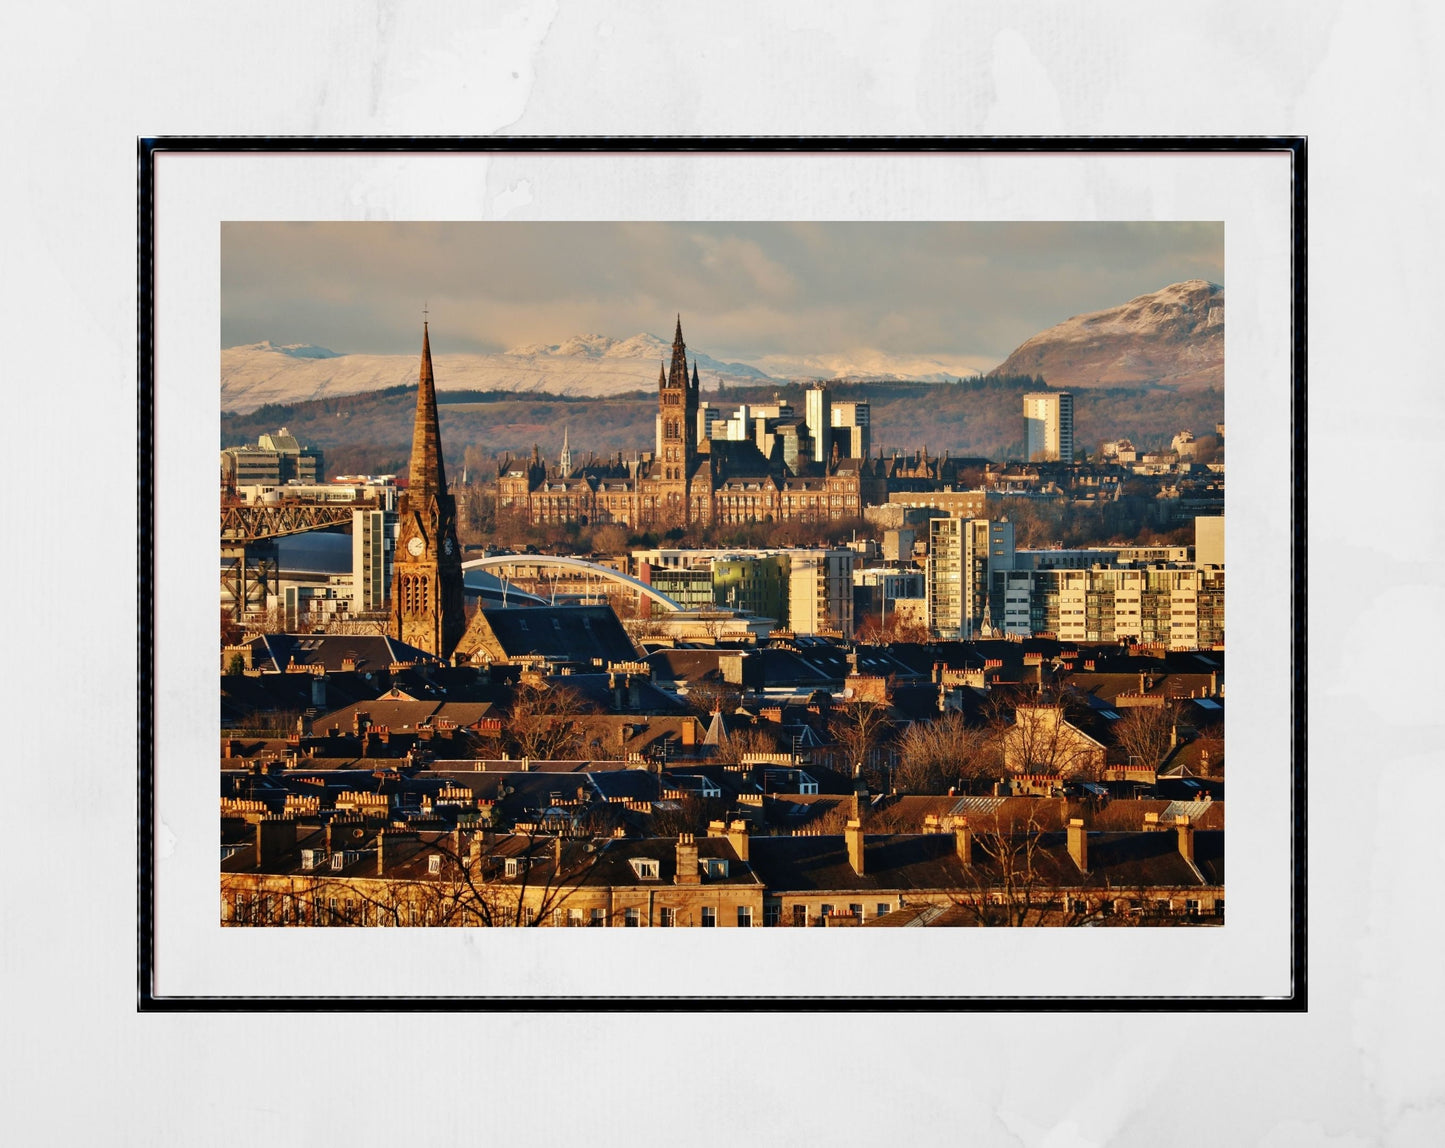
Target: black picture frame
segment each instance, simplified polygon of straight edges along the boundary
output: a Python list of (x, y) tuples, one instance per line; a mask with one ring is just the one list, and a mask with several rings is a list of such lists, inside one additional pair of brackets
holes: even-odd
[[(1307, 880), (1307, 536), (1306, 445), (1307, 383), (1307, 154), (1305, 137), (664, 137), (225, 137), (179, 136), (140, 138), (137, 151), (138, 558), (137, 1005), (140, 1012), (327, 1011), (647, 1011), (1065, 1011), (1302, 1012), (1308, 1009)], [(157, 684), (154, 583), (156, 425), (155, 421), (156, 211), (157, 158), (174, 153), (345, 153), (351, 152), (464, 153), (490, 152), (710, 153), (809, 152), (906, 153), (1287, 153), (1291, 167), (1291, 509), (1291, 811), (1291, 991), (1283, 997), (1031, 997), (961, 996), (893, 997), (875, 995), (808, 997), (472, 997), (444, 996), (290, 997), (176, 997), (155, 992), (155, 691)]]

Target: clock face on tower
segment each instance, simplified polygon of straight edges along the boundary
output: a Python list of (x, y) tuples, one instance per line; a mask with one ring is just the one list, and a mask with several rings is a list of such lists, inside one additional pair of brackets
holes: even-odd
[(425, 542), (420, 536), (414, 536), (409, 542), (407, 546), (408, 552), (414, 557), (418, 557), (422, 555), (425, 549)]

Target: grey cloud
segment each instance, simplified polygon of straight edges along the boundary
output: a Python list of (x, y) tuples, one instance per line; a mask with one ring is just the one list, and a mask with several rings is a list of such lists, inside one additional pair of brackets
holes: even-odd
[(366, 223), (226, 224), (222, 233), (222, 344), (262, 341), (318, 343), (343, 352), (407, 353), (415, 349), (423, 301), (429, 306), (438, 343), (451, 351), (494, 351), (522, 343), (557, 342), (584, 330), (621, 337), (645, 330), (666, 338), (680, 310), (689, 340), (718, 357), (745, 359), (766, 354), (815, 354), (862, 347), (930, 355), (978, 356), (1000, 360), (1022, 340), (1067, 316), (1111, 306), (1178, 280), (1201, 277), (1223, 282), (1223, 225), (1216, 223), (513, 223), (419, 224)]

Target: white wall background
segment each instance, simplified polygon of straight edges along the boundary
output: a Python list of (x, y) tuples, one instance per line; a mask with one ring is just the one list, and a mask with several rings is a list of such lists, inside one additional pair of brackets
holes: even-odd
[[(2, 1109), (16, 1143), (320, 1143), (342, 1134), (533, 1142), (580, 1134), (598, 1142), (865, 1143), (920, 1134), (1007, 1144), (1428, 1144), (1445, 1136), (1445, 1100), (1437, 1038), (1442, 1008), (1433, 877), (1442, 859), (1435, 812), (1415, 794), (1439, 753), (1438, 688), (1425, 660), (1439, 645), (1440, 523), (1430, 479), (1439, 420), (1441, 185), (1437, 160), (1445, 18), (1435, 5), (1375, 3), (1164, 5), (493, 5), (483, 14), (423, 3), (234, 6), (53, 4), (4, 18), (0, 72), (9, 150), (0, 172), (4, 217), (0, 361), (19, 496), (3, 519), (12, 644), (6, 679), (12, 767), (54, 776), (9, 818), (1, 959), (10, 996)], [(1310, 138), (1311, 770), (1311, 1010), (1308, 1016), (481, 1016), (136, 1016), (134, 1012), (134, 534), (135, 136), (190, 134), (935, 134), (1308, 134)], [(1387, 475), (1392, 497), (1370, 497), (1364, 474)], [(1330, 571), (1369, 568), (1373, 581), (1330, 577)]]

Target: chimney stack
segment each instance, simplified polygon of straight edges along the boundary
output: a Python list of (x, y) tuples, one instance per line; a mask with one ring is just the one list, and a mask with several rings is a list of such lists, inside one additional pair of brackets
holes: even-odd
[(263, 869), (276, 863), (296, 845), (296, 821), (291, 817), (264, 815), (256, 821), (256, 858), (258, 867)]
[(863, 876), (865, 871), (864, 860), (864, 851), (865, 847), (863, 831), (860, 820), (852, 819), (847, 824), (845, 831), (845, 839), (850, 865), (857, 875)]
[(676, 873), (674, 879), (674, 884), (701, 884), (698, 864), (698, 848), (693, 833), (681, 833), (678, 838), (676, 849)]
[(385, 844), (386, 832), (385, 828), (378, 830), (376, 841), (377, 863), (376, 872), (378, 877), (384, 876), (385, 872)]
[(1181, 856), (1192, 865), (1194, 861), (1194, 828), (1187, 817), (1182, 815), (1175, 818), (1175, 825), (1178, 836), (1178, 846)]
[(1074, 818), (1069, 821), (1067, 829), (1067, 847), (1070, 855), (1080, 872), (1088, 872), (1088, 847), (1087, 836), (1082, 819)]
[(957, 857), (964, 866), (972, 866), (972, 832), (965, 817), (955, 822), (955, 844)]
[(747, 822), (739, 819), (731, 821), (728, 828), (727, 838), (734, 852), (740, 860), (745, 862), (749, 861), (749, 835)]

